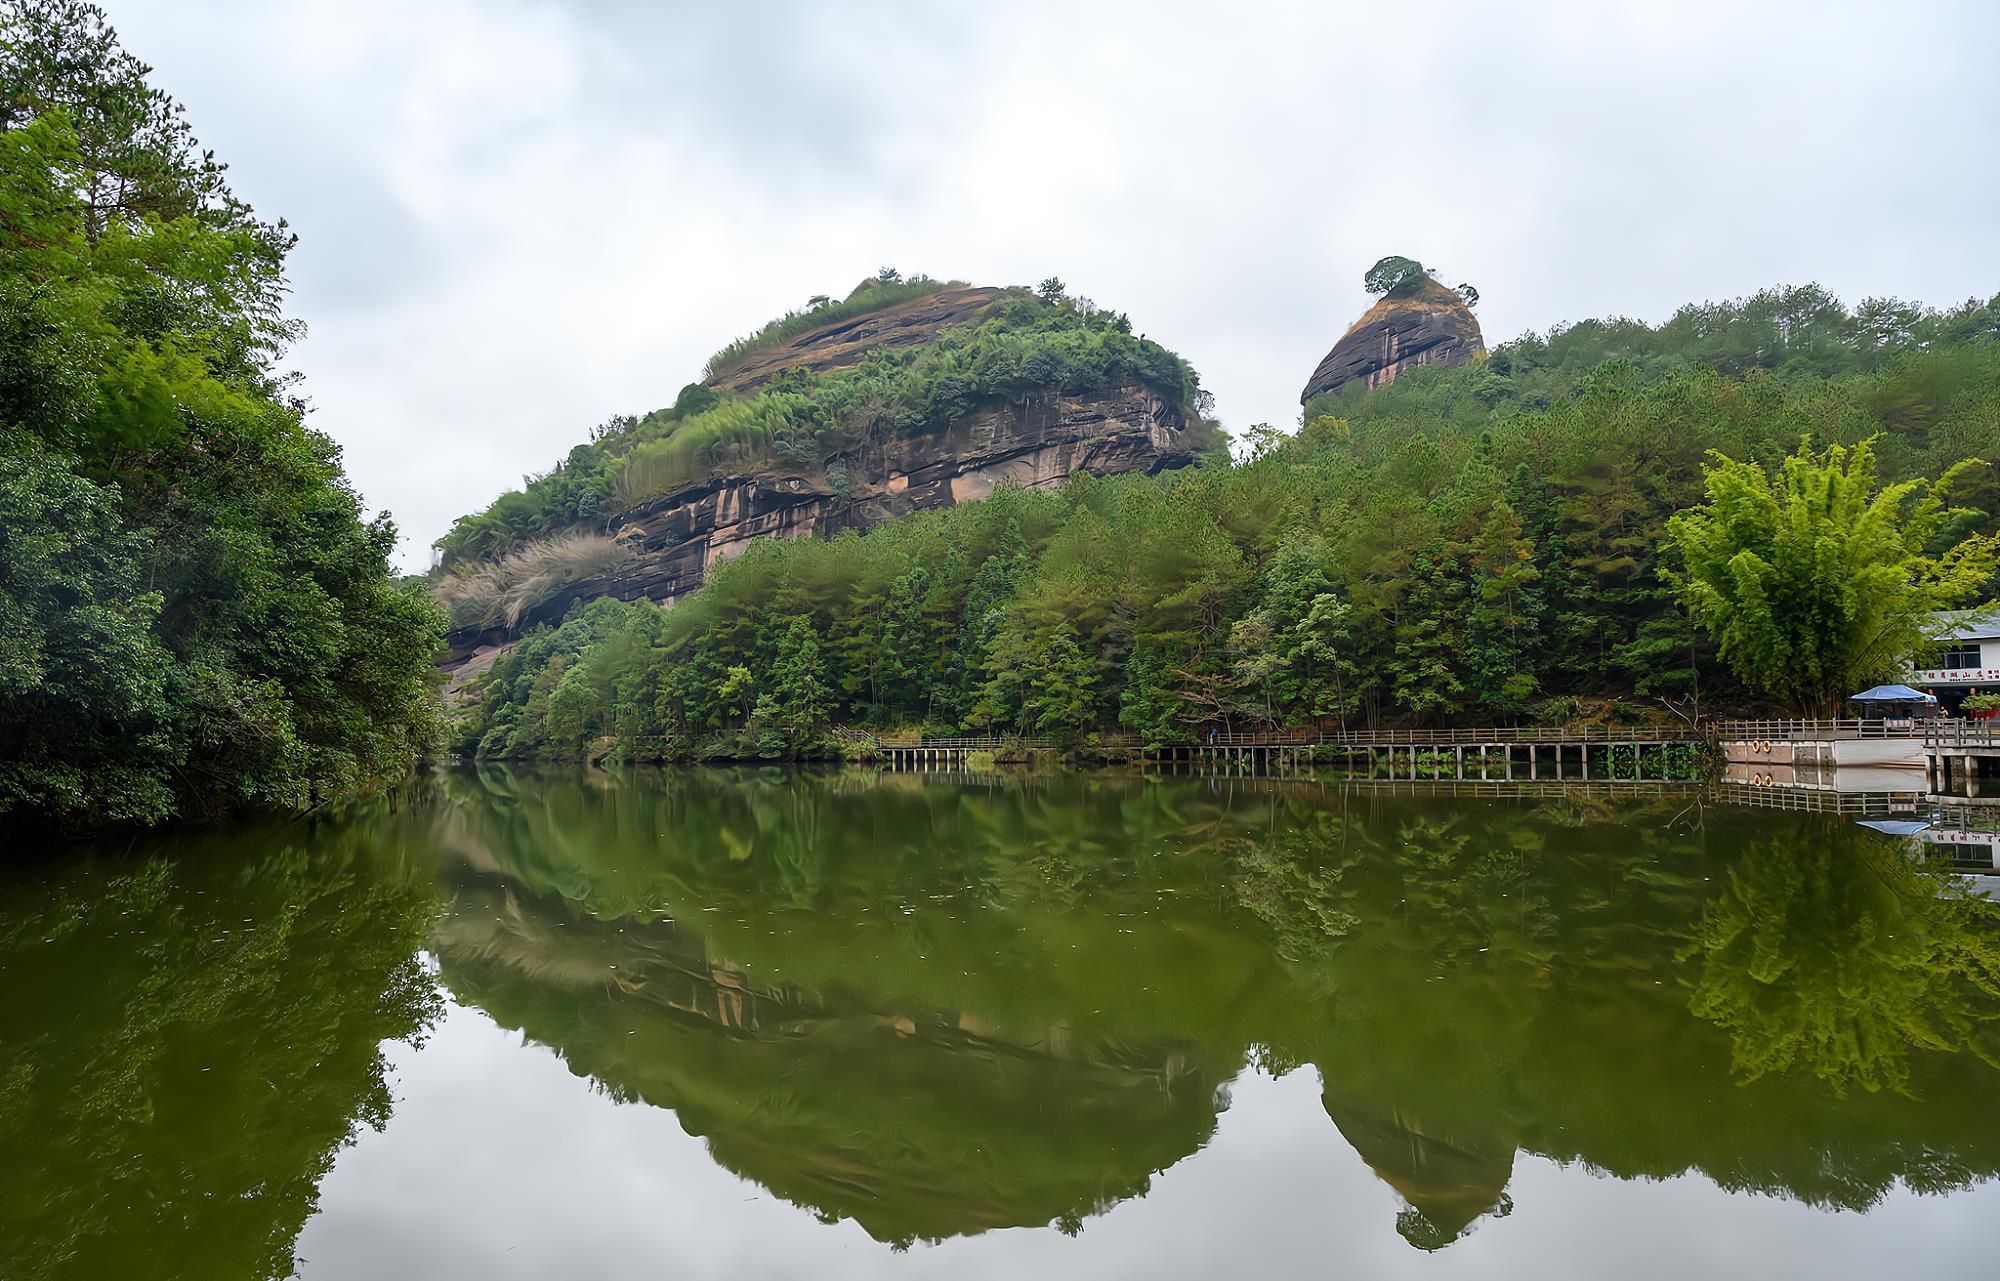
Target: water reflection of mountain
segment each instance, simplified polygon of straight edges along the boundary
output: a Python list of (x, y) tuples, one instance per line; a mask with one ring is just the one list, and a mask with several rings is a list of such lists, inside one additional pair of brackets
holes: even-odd
[(1490, 1146), (1491, 1134), (1434, 1133), (1420, 1117), (1397, 1111), (1381, 1114), (1345, 1103), (1330, 1087), (1324, 1095), (1325, 1109), (1339, 1131), (1373, 1172), (1396, 1191), (1407, 1206), (1396, 1222), (1399, 1233), (1417, 1247), (1432, 1251), (1454, 1242), (1484, 1216), (1510, 1214), (1513, 1204), (1506, 1190), (1512, 1176), (1516, 1147), (1509, 1141)]
[(1629, 1179), (1702, 1172), (1722, 1186), (1864, 1209), (1899, 1180), (1922, 1191), (1964, 1186), (2000, 1171), (2000, 1120), (1959, 1104), (1991, 1089), (2000, 987), (1991, 907), (1952, 889), (1955, 882), (1829, 817), (1705, 809), (1691, 796), (1645, 802), (1432, 800), (1265, 785), (1091, 778), (988, 785), (772, 774), (459, 778), (457, 908), (435, 935), (446, 982), (619, 1096), (673, 1108), (725, 1164), (794, 1201), (896, 1241), (1077, 1217), (1146, 1188), (1151, 1175), (1207, 1141), (1226, 1080), (1246, 1061), (1318, 1070), (1332, 1124), (1409, 1206), (1397, 1225), (1414, 1244), (1436, 1249), (1511, 1204), (1507, 1188), (1522, 1151)]
[(1146, 1191), (1150, 1174), (1202, 1146), (1215, 1125), (1217, 1071), (1181, 1046), (1130, 1044), (1057, 1025), (1017, 1031), (995, 1025), (973, 1012), (868, 1003), (852, 994), (762, 982), (706, 950), (701, 938), (670, 923), (614, 925), (510, 889), (463, 886), (453, 914), (434, 935), (444, 980), (460, 1000), (480, 1005), (502, 1023), (558, 1050), (570, 1067), (619, 1098), (672, 1109), (688, 1132), (705, 1136), (717, 1161), (825, 1217), (852, 1217), (879, 1239), (904, 1241), (1079, 1218), (1114, 1201)]

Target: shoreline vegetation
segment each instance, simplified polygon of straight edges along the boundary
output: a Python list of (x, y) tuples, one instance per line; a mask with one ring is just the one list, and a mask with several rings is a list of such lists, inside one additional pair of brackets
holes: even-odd
[[(1253, 425), (1230, 457), (1189, 362), (1051, 278), (917, 342), (818, 373), (795, 367), (740, 396), (691, 383), (668, 409), (606, 424), (553, 470), (455, 524), (427, 581), (393, 575), (391, 520), (366, 520), (331, 438), (312, 429), (285, 353), (302, 329), (284, 310), (291, 230), (254, 213), (95, 6), (72, 0), (0, 0), (0, 736), (0, 827), (68, 832), (307, 810), (390, 786), (439, 750), (479, 759), (791, 760), (845, 754), (837, 731), (1047, 737), (1081, 753), (1113, 737), (1145, 747), (1264, 727), (1663, 723), (1779, 708), (1818, 712), (1925, 651), (1928, 612), (2000, 595), (2000, 299), (1937, 310), (1883, 298), (1848, 306), (1812, 284), (1684, 308), (1658, 326), (1616, 317), (1527, 334), (1459, 365), (1414, 367), (1379, 389), (1359, 378), (1305, 403), (1296, 433)], [(1143, 386), (1212, 447), (1197, 466), (1159, 475), (1073, 476), (1058, 489), (1018, 489), (829, 538), (755, 542), (672, 608), (600, 598), (518, 639), (448, 713), (433, 665), (447, 622), (516, 622), (549, 588), (619, 566), (616, 515), (699, 477), (778, 466), (841, 486), (856, 452), (898, 433), (934, 431), (997, 399)], [(825, 322), (922, 297), (948, 283), (886, 269), (841, 300), (820, 296), (715, 354), (713, 375)], [(1371, 293), (1422, 286), (1423, 265), (1389, 257), (1366, 276)]]

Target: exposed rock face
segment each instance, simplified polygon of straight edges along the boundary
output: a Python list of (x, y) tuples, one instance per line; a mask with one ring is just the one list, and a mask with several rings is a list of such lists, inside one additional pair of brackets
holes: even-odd
[(816, 374), (855, 364), (872, 351), (920, 345), (932, 341), (944, 328), (975, 322), (1012, 291), (991, 287), (955, 287), (808, 330), (779, 346), (755, 352), (716, 371), (707, 384), (726, 395), (752, 395), (767, 381), (792, 367), (801, 366)]
[[(1071, 396), (1050, 390), (1022, 401), (990, 400), (942, 431), (890, 437), (831, 460), (847, 471), (844, 494), (824, 471), (771, 468), (706, 480), (666, 495), (624, 514), (615, 531), (637, 551), (635, 561), (615, 575), (576, 582), (527, 612), (517, 628), (459, 629), (449, 634), (441, 665), (460, 682), (489, 666), (494, 650), (528, 627), (561, 620), (573, 604), (602, 596), (672, 602), (700, 585), (708, 567), (739, 555), (754, 538), (820, 535), (869, 526), (907, 513), (985, 498), (1003, 481), (1034, 488), (1058, 485), (1072, 473), (1158, 472), (1192, 463), (1197, 446), (1180, 411), (1151, 388), (1135, 384), (1107, 392)], [(1005, 290), (958, 288), (811, 330), (772, 352), (759, 352), (718, 373), (711, 386), (741, 395), (796, 364), (819, 371), (854, 363), (873, 348), (929, 342), (942, 328), (976, 319), (1005, 294)]]
[(1350, 327), (1321, 362), (1301, 393), (1301, 403), (1359, 378), (1371, 389), (1389, 384), (1407, 367), (1427, 364), (1456, 365), (1484, 351), (1480, 328), (1463, 298), (1435, 280), (1427, 278), (1413, 290), (1383, 297)]

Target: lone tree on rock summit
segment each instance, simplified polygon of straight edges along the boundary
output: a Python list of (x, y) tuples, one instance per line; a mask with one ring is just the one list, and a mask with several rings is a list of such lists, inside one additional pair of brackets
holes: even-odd
[[(1365, 290), (1372, 295), (1398, 296), (1414, 293), (1419, 286), (1433, 274), (1419, 261), (1405, 257), (1392, 255), (1381, 259), (1364, 274)], [(1479, 291), (1470, 284), (1461, 284), (1454, 290), (1465, 302), (1468, 307), (1475, 306), (1479, 300)]]
[(1380, 259), (1364, 276), (1364, 287), (1369, 294), (1388, 295), (1408, 292), (1427, 278), (1426, 268), (1419, 261), (1405, 257), (1392, 255)]

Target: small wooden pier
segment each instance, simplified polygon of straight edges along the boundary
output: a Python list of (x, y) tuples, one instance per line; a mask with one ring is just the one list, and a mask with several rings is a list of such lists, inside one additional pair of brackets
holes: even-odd
[(1979, 796), (1981, 780), (2000, 778), (2000, 729), (1989, 722), (1934, 721), (1924, 723), (1922, 731), (1924, 760), (1927, 788), (1932, 794), (1950, 791), (1955, 777), (1963, 784), (1967, 797)]

